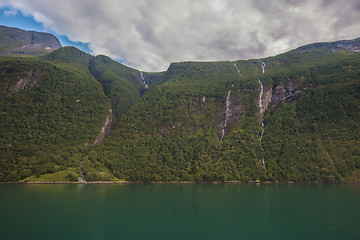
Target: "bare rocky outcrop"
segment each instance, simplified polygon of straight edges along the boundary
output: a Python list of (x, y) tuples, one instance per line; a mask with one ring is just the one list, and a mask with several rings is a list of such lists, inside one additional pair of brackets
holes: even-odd
[(264, 92), (262, 99), (262, 107), (260, 109), (260, 114), (263, 115), (264, 115), (265, 112), (268, 108), (271, 102), (272, 98), (272, 94), (273, 92), (271, 88), (269, 90)]
[[(221, 112), (218, 116), (216, 121), (219, 122), (223, 122), (220, 124), (219, 133), (219, 139), (221, 139), (223, 131), (224, 129), (224, 136), (223, 138), (236, 127), (234, 123), (238, 122), (244, 115), (245, 111), (245, 105), (243, 97), (242, 99), (243, 94), (243, 90), (239, 90), (235, 92), (233, 90), (232, 93), (231, 102), (229, 98), (228, 106), (226, 106), (226, 101), (224, 102), (220, 108), (226, 110)], [(224, 125), (226, 119), (226, 126), (227, 127), (223, 128)]]
[(12, 94), (19, 92), (19, 91), (27, 89), (32, 87), (39, 83), (40, 74), (38, 72), (34, 71), (29, 71), (28, 74), (28, 76), (19, 78), (15, 85), (11, 86), (9, 89), (9, 93)]
[(291, 80), (286, 84), (274, 85), (271, 91), (272, 92), (271, 97), (271, 99), (268, 107), (271, 109), (275, 109), (279, 107), (285, 102), (290, 102), (296, 99), (299, 95), (301, 93), (307, 89), (307, 88), (312, 86), (309, 85), (308, 87), (299, 86)]
[(101, 129), (100, 133), (97, 137), (93, 144), (91, 145), (95, 145), (98, 144), (105, 139), (105, 137), (109, 135), (112, 129), (112, 109), (109, 109), (109, 115), (108, 115), (106, 120), (102, 128)]

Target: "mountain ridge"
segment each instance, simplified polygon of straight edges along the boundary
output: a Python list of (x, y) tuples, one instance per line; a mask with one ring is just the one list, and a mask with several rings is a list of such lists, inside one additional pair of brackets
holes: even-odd
[(58, 39), (54, 36), (48, 33), (44, 33), (32, 31), (26, 31), (18, 28), (14, 28), (0, 25), (0, 43), (1, 41), (0, 50), (0, 55), (33, 55), (37, 56), (45, 54), (55, 50), (62, 47)]
[[(201, 182), (222, 181), (268, 181), (323, 182), (360, 181), (360, 140), (356, 132), (360, 131), (359, 112), (360, 74), (359, 39), (339, 42), (311, 44), (273, 57), (246, 60), (210, 62), (186, 62), (172, 63), (167, 71), (159, 73), (141, 72), (118, 63), (105, 56), (92, 56), (72, 47), (61, 48), (47, 55), (30, 59), (3, 57), (0, 62), (0, 71), (2, 78), (1, 91), (5, 93), (1, 100), (1, 134), (6, 137), (0, 145), (1, 152), (0, 181), (76, 181), (80, 171), (87, 181), (192, 181)], [(22, 125), (23, 116), (18, 115), (18, 123), (9, 108), (22, 109), (29, 98), (33, 108), (28, 120), (41, 113), (43, 116), (61, 113), (55, 106), (67, 102), (61, 109), (79, 107), (75, 116), (67, 112), (57, 120), (64, 131), (54, 133), (54, 137), (61, 136), (58, 141), (66, 152), (54, 151), (50, 154), (48, 149), (57, 149), (42, 140), (47, 132), (52, 132), (53, 122), (44, 120), (28, 121), (22, 129), (29, 129), (24, 140), (22, 133), (16, 133), (16, 124)], [(110, 123), (112, 132), (99, 143), (95, 141)], [(43, 76), (53, 76), (52, 84), (44, 86)], [(86, 100), (79, 97), (91, 89), (94, 95)], [(53, 100), (51, 95), (44, 95), (48, 90), (58, 94), (59, 98)], [(74, 144), (74, 127), (78, 132), (79, 144)], [(54, 113), (40, 110), (53, 105)], [(81, 128), (76, 124), (77, 118), (84, 120)], [(51, 100), (36, 106), (42, 98)], [(40, 148), (33, 146), (32, 142), (40, 143)], [(67, 94), (63, 89), (73, 89)], [(88, 116), (94, 120), (85, 121)]]

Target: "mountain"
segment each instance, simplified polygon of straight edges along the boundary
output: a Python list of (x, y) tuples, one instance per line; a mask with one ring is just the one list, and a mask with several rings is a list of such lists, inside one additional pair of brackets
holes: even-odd
[(92, 144), (99, 133), (108, 113), (110, 106), (109, 101), (103, 92), (102, 87), (90, 73), (67, 66), (36, 58), (0, 57), (1, 92), (0, 103), (1, 135), (0, 146), (1, 157), (0, 180), (5, 181), (17, 181), (33, 175), (39, 176), (43, 174), (67, 170), (64, 179), (71, 180), (77, 179), (77, 171), (78, 159), (87, 146)]
[(9, 27), (0, 25), (0, 55), (33, 55), (37, 56), (39, 55), (43, 55), (59, 48), (61, 48), (61, 44), (56, 37), (50, 34), (31, 31), (26, 31), (16, 28)]
[(85, 70), (91, 73), (102, 86), (105, 94), (110, 100), (112, 104), (112, 111), (115, 116), (115, 120), (123, 114), (140, 98), (146, 89), (142, 81), (142, 76), (139, 71), (123, 65), (105, 56), (101, 55), (95, 57), (85, 53), (73, 47), (64, 47), (42, 57), (44, 59), (59, 63), (70, 64), (74, 67)]
[(201, 182), (218, 181), (259, 181), (332, 182), (360, 180), (360, 70), (359, 39), (347, 41), (310, 44), (276, 56), (260, 59), (213, 62), (186, 62), (172, 63), (167, 71), (159, 73), (141, 72), (118, 63), (105, 56), (92, 56), (72, 47), (61, 48), (41, 57), (23, 58), (6, 56), (0, 57), (0, 96), (1, 141), (0, 181), (77, 181), (78, 177), (91, 181), (101, 180), (156, 181), (197, 181)]
[(357, 39), (349, 40), (345, 40), (333, 42), (329, 42), (317, 43), (306, 45), (298, 48), (297, 50), (301, 51), (308, 50), (324, 50), (332, 52), (336, 52), (342, 50), (349, 50), (355, 52), (360, 52), (360, 38), (355, 38)]
[(99, 144), (111, 131), (118, 118), (128, 110), (141, 96), (145, 88), (142, 84), (141, 76), (139, 71), (129, 68), (106, 57), (106, 64), (103, 56), (92, 56), (72, 47), (64, 47), (40, 57), (25, 58), (10, 56), (0, 56), (0, 104), (1, 134), (0, 149), (1, 156), (0, 169), (0, 181), (17, 181), (32, 176), (36, 179), (44, 174), (50, 175), (46, 180), (78, 181), (79, 167), (81, 160), (93, 145)]
[[(159, 79), (156, 86), (152, 88), (121, 118), (118, 126), (111, 136), (89, 154), (89, 161), (102, 163), (110, 169), (117, 178), (126, 180), (159, 181), (293, 181), (301, 182), (314, 181), (347, 181), (359, 179), (359, 135), (360, 127), (358, 110), (360, 106), (359, 55), (353, 48), (360, 46), (358, 44), (350, 49), (342, 42), (344, 48), (332, 51), (334, 43), (325, 48), (310, 47), (297, 49), (284, 54), (259, 60), (201, 63), (194, 62), (174, 63)], [(349, 41), (353, 46), (355, 41)]]

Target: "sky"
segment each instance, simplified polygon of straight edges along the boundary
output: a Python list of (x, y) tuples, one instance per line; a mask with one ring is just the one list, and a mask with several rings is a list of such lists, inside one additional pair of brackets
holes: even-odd
[(57, 36), (63, 45), (72, 45), (94, 55), (103, 54), (128, 66), (144, 71), (165, 71), (172, 62), (187, 61), (203, 61), (236, 60), (268, 57), (282, 53), (306, 44), (318, 42), (360, 38), (360, 0), (215, 0), (63, 0), (59, 1), (45, 0), (0, 0), (0, 24), (30, 30), (49, 32)]

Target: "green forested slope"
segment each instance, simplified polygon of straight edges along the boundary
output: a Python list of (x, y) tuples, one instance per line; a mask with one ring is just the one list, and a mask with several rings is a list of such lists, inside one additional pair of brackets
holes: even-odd
[(94, 58), (90, 61), (89, 69), (93, 76), (102, 84), (104, 92), (109, 98), (111, 102), (113, 109), (114, 114), (117, 118), (129, 110), (132, 105), (139, 99), (140, 99), (145, 90), (144, 86), (142, 84), (140, 72), (134, 69), (132, 69), (114, 61), (106, 56), (99, 55)]
[(303, 92), (296, 96), (288, 98), (281, 107), (268, 110), (265, 115), (265, 121), (266, 127), (264, 139), (265, 159), (267, 160), (268, 172), (266, 179), (273, 180), (319, 181), (359, 180), (360, 154), (360, 123), (359, 119), (360, 115), (360, 61), (359, 54), (343, 51), (332, 53), (323, 53), (316, 50), (316, 59), (311, 61), (315, 52), (304, 52), (302, 57), (306, 62), (285, 68), (287, 72), (282, 71), (280, 76), (273, 71), (267, 78), (276, 86), (290, 81), (297, 82), (298, 90), (302, 88)]
[[(0, 153), (0, 181), (18, 181), (31, 176), (38, 176), (64, 170), (66, 174), (58, 174), (59, 177), (51, 177), (47, 179), (66, 180), (76, 181), (79, 174), (79, 165), (86, 157), (88, 151), (94, 142), (107, 119), (111, 120), (105, 132), (109, 133), (117, 118), (123, 114), (140, 98), (144, 88), (138, 71), (131, 69), (102, 56), (94, 57), (72, 47), (65, 47), (39, 58), (29, 58), (1, 57), (0, 62), (0, 88), (1, 94), (0, 101), (1, 136)], [(100, 163), (88, 165), (84, 164), (84, 170), (95, 172), (102, 167)], [(105, 179), (111, 179), (108, 174)], [(113, 111), (115, 116), (111, 117)]]
[[(110, 104), (103, 92), (101, 86), (92, 75), (85, 71), (77, 70), (39, 59), (34, 58), (20, 59), (22, 58), (0, 57), (1, 86), (0, 109), (0, 136), (0, 148), (1, 156), (0, 181), (17, 181), (32, 175), (40, 175), (79, 166), (79, 161), (82, 152), (93, 142), (105, 120)], [(74, 176), (66, 176), (72, 180), (77, 179), (77, 170)]]
[[(341, 181), (358, 179), (359, 173), (359, 76), (359, 54), (348, 51), (329, 52), (325, 49), (305, 50), (294, 51), (264, 60), (266, 72), (262, 74), (261, 62), (257, 60), (237, 61), (241, 76), (231, 62), (205, 63), (182, 63), (172, 64), (154, 88), (150, 89), (144, 96), (120, 121), (119, 126), (111, 137), (101, 146), (93, 150), (89, 157), (90, 161), (98, 161), (103, 163), (119, 178), (130, 180), (157, 181), (184, 180), (207, 181), (250, 180), (285, 181)], [(258, 79), (262, 81), (265, 89), (262, 101), (268, 105), (264, 118), (265, 128), (263, 142), (265, 169), (262, 163), (262, 154), (259, 142), (261, 131), (259, 104), (260, 87)], [(225, 119), (226, 97), (231, 87), (230, 118), (226, 128), (224, 140), (220, 142), (223, 125)]]
[[(204, 181), (245, 179), (249, 175), (255, 175), (262, 169), (258, 161), (259, 153), (258, 137), (260, 129), (260, 122), (257, 115), (258, 85), (257, 75), (260, 65), (258, 61), (249, 61), (242, 64), (243, 75), (239, 74), (234, 64), (230, 62), (200, 63), (193, 62), (172, 64), (161, 79), (163, 83), (149, 90), (143, 97), (119, 122), (119, 126), (103, 145), (95, 149), (90, 156), (90, 160), (102, 162), (113, 171), (117, 177), (129, 180), (160, 181), (181, 180), (189, 180)], [(226, 98), (230, 89), (233, 113), (225, 130), (225, 140), (221, 142), (221, 131), (225, 118)], [(241, 159), (235, 158), (228, 146), (228, 142), (232, 142), (232, 135), (239, 131), (242, 136), (234, 140), (241, 146), (235, 151), (241, 154)]]
[[(263, 59), (231, 62), (184, 62), (171, 64), (165, 73), (142, 73), (150, 88), (146, 89), (143, 85), (140, 72), (116, 62), (105, 56), (92, 56), (72, 47), (62, 48), (40, 58), (0, 57), (0, 142), (0, 181), (14, 181), (25, 180), (76, 181), (80, 173), (78, 164), (82, 163), (82, 172), (88, 181), (117, 179), (147, 181), (321, 181), (360, 181), (360, 68), (359, 39), (355, 40), (308, 45), (280, 55)], [(106, 121), (113, 131), (101, 144), (93, 145)], [(262, 108), (259, 107), (260, 81), (263, 85)], [(265, 124), (261, 147), (259, 141), (262, 131), (261, 121)], [(263, 74), (262, 61), (266, 69)]]
[(91, 73), (95, 78), (103, 86), (103, 90), (106, 96), (110, 99), (115, 117), (117, 118), (123, 114), (140, 98), (143, 93), (145, 88), (142, 84), (140, 72), (134, 69), (125, 66), (105, 56), (101, 55), (95, 57), (85, 53), (73, 47), (64, 47), (43, 57), (48, 60), (58, 63), (64, 63), (78, 69), (83, 69)]

